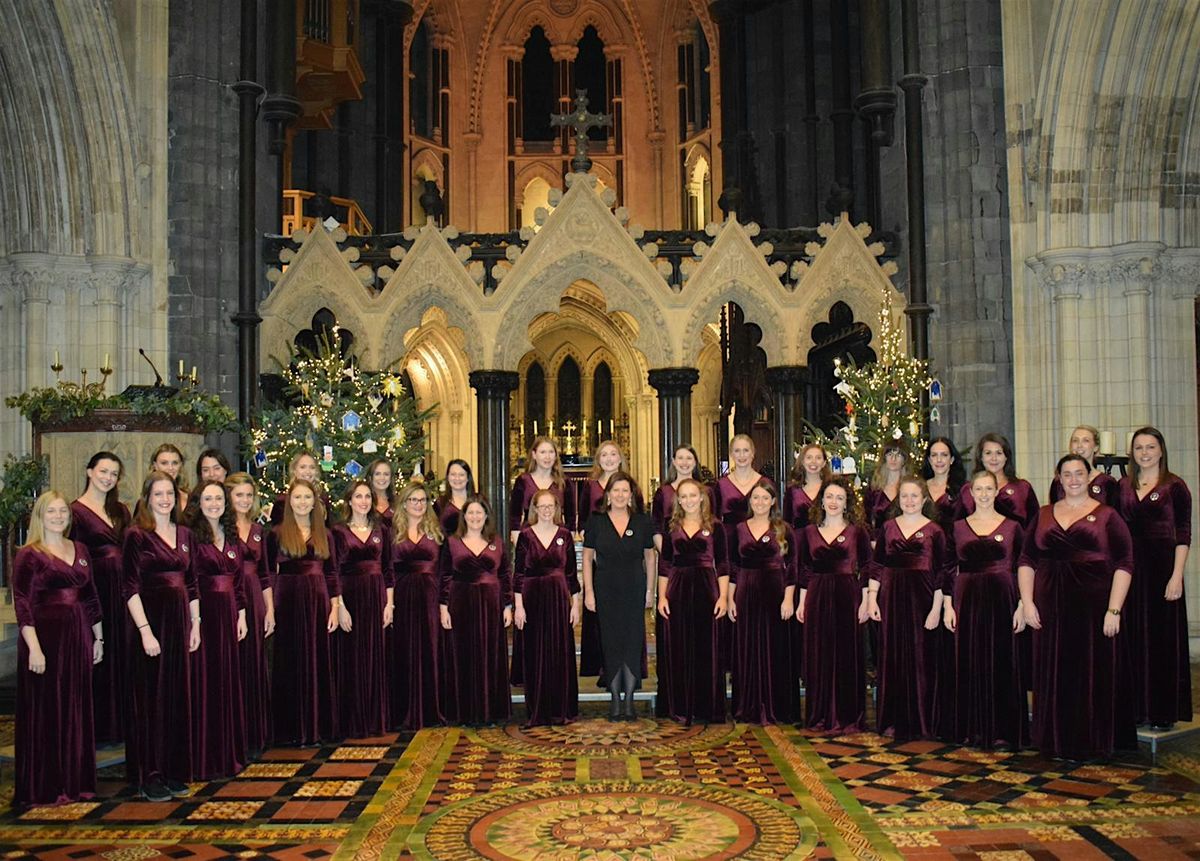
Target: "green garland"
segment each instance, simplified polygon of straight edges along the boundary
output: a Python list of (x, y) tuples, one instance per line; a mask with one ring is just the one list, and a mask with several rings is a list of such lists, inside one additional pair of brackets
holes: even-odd
[(29, 455), (20, 457), (10, 454), (5, 458), (0, 490), (0, 538), (7, 540), (14, 529), (24, 523), (31, 513), (34, 502), (47, 485), (49, 470), (49, 460), (47, 456), (35, 457)]
[(90, 385), (85, 388), (47, 387), (33, 388), (19, 395), (10, 396), (5, 399), (6, 406), (19, 410), (24, 417), (36, 424), (58, 424), (89, 417), (99, 410), (128, 410), (136, 415), (173, 417), (189, 420), (205, 433), (232, 430), (238, 427), (236, 413), (217, 396), (194, 389), (181, 389), (171, 396), (164, 398), (147, 395), (128, 396), (121, 394), (107, 396)]

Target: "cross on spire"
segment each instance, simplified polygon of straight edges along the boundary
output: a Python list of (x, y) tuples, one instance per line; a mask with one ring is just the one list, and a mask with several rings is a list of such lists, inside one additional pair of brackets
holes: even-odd
[(575, 131), (576, 152), (571, 164), (574, 172), (585, 173), (591, 169), (592, 161), (588, 154), (588, 131), (594, 127), (606, 127), (612, 125), (612, 115), (589, 113), (588, 108), (589, 101), (585, 89), (577, 90), (572, 112), (567, 114), (552, 114), (550, 118), (552, 127), (570, 127)]

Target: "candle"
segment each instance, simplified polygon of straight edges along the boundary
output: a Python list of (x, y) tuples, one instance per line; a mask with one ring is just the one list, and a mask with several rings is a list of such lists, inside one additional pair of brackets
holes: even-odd
[(539, 435), (538, 430), (538, 423), (536, 419), (533, 422), (533, 433), (535, 437)]
[(110, 354), (106, 352), (104, 355), (104, 361), (102, 367), (106, 369), (111, 368), (110, 359)]
[(185, 373), (184, 360), (180, 358), (179, 363), (178, 376), (182, 378)]
[(192, 384), (196, 383), (197, 379), (197, 367), (192, 365), (190, 377)]
[(1100, 443), (1100, 453), (1108, 455), (1114, 454), (1115, 449), (1115, 434), (1111, 431), (1101, 431), (1099, 443)]
[(597, 419), (597, 439), (599, 439), (602, 434), (602, 420)]
[(59, 350), (56, 349), (54, 355), (54, 365), (61, 365)]
[(609, 427), (609, 434), (610, 438), (614, 438), (614, 421), (610, 418)]

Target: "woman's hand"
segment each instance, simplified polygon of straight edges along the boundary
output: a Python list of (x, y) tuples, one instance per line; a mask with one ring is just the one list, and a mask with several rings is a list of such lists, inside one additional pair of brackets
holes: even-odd
[(526, 612), (523, 605), (518, 605), (513, 612), (513, 616), (512, 617), (513, 623), (518, 630), (523, 630), (527, 620)]
[(1103, 625), (1103, 632), (1105, 636), (1111, 638), (1116, 636), (1120, 630), (1120, 615), (1105, 611)]
[(383, 612), (383, 621), (382, 626), (385, 628), (391, 626), (394, 620), (394, 604), (385, 604)]
[(338, 608), (338, 621), (339, 625), (344, 632), (350, 632), (352, 629), (352, 619), (350, 614), (344, 603), (339, 603)]
[(452, 630), (452, 623), (450, 614), (447, 605), (440, 605), (439, 611), (440, 615), (440, 621), (441, 625), (444, 630)]
[(582, 600), (577, 596), (571, 601), (571, 608), (569, 614), (569, 624), (573, 627), (580, 622), (581, 614)]
[(512, 606), (506, 606), (503, 611), (502, 617), (504, 627), (507, 628), (513, 624), (513, 619), (514, 615)]
[(946, 605), (943, 610), (943, 623), (947, 630), (953, 633), (956, 631), (957, 619), (956, 610), (950, 605)]
[(792, 601), (785, 597), (780, 604), (780, 614), (781, 620), (786, 621), (790, 620), (796, 612), (796, 609), (793, 605)]
[(192, 621), (189, 638), (189, 652), (196, 652), (199, 648), (201, 644), (201, 636), (199, 620)]
[(1183, 593), (1183, 577), (1182, 573), (1175, 573), (1168, 581), (1165, 590), (1164, 596), (1167, 601), (1174, 601), (1180, 599)]
[(274, 633), (276, 625), (274, 610), (271, 609), (266, 612), (264, 619), (264, 637), (269, 637)]
[(332, 633), (338, 628), (338, 607), (332, 606), (327, 619), (327, 633)]
[(794, 615), (796, 621), (803, 623), (805, 619), (806, 599), (806, 590), (802, 590), (801, 595), (797, 603)]
[(1026, 602), (1022, 601), (1024, 619), (1027, 626), (1035, 630), (1040, 630), (1042, 625), (1038, 611), (1035, 605), (1032, 601)]
[(869, 618), (869, 602), (864, 597), (860, 602), (857, 614), (857, 620), (859, 624), (865, 624)]
[(735, 601), (733, 596), (729, 596), (727, 603), (727, 614), (730, 621), (736, 623), (737, 609)]
[(1026, 626), (1025, 618), (1022, 605), (1018, 601), (1018, 605), (1013, 614), (1012, 627), (1013, 632), (1018, 634), (1024, 631)]
[(95, 639), (93, 645), (93, 665), (98, 664), (102, 662), (104, 654), (103, 641), (99, 639)]
[(941, 621), (941, 611), (938, 601), (931, 609), (924, 622), (924, 627), (927, 631), (936, 629)]
[(670, 611), (669, 602), (667, 597), (664, 593), (658, 600), (657, 605), (657, 611), (664, 619), (669, 619)]
[(878, 600), (874, 593), (869, 593), (868, 602), (868, 616), (871, 621), (880, 622), (881, 620), (881, 612), (879, 607)]
[(655, 608), (655, 594), (654, 590), (647, 590), (645, 597), (645, 602), (644, 609), (650, 610)]
[(594, 593), (589, 592), (585, 595), (584, 602), (586, 609), (592, 612), (596, 612), (596, 605)]
[(714, 618), (719, 619), (724, 618), (728, 612), (728, 601), (727, 597), (719, 595), (714, 607)]
[(31, 649), (29, 655), (29, 663), (28, 668), (32, 673), (40, 675), (45, 673), (46, 669), (46, 659), (44, 654), (40, 648), (35, 650)]
[(248, 635), (248, 626), (244, 611), (239, 613), (236, 629), (237, 639), (240, 642)]
[(141, 629), (141, 637), (143, 649), (145, 653), (148, 657), (156, 657), (160, 655), (161, 651), (161, 647), (157, 639), (153, 634), (149, 625)]

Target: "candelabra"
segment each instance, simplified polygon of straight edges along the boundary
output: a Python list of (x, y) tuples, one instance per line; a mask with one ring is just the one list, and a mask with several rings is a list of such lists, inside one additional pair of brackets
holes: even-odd
[(56, 350), (50, 368), (55, 375), (57, 388), (65, 394), (79, 399), (97, 399), (104, 396), (108, 377), (112, 375), (113, 371), (109, 354), (105, 353), (103, 362), (99, 370), (102, 376), (101, 381), (87, 383), (88, 368), (80, 368), (80, 382), (64, 380), (60, 377), (64, 368), (58, 349)]

